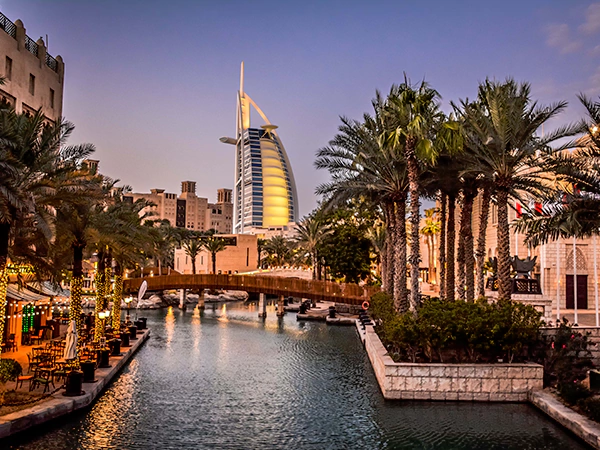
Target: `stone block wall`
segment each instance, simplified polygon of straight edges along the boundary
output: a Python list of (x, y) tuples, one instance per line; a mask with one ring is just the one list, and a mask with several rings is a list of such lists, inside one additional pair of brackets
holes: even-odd
[(512, 401), (527, 402), (529, 391), (543, 389), (543, 367), (536, 364), (477, 364), (399, 363), (394, 362), (371, 326), (367, 326), (364, 331), (359, 330), (382, 392), (386, 399), (482, 401)]

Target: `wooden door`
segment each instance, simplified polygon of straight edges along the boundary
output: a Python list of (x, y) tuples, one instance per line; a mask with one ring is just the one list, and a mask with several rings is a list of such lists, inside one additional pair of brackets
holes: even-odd
[[(577, 309), (588, 309), (587, 279), (587, 275), (577, 275)], [(566, 275), (566, 309), (574, 309), (574, 275)]]

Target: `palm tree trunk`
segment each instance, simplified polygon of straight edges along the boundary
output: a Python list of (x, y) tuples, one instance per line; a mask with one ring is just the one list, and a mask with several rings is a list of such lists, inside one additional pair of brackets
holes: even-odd
[(441, 209), (440, 214), (440, 234), (439, 257), (439, 283), (440, 293), (439, 291), (440, 298), (446, 298), (446, 236), (447, 204), (447, 196), (445, 193), (441, 193), (440, 198)]
[(396, 203), (395, 225), (394, 228), (395, 232), (394, 245), (394, 304), (397, 310), (402, 313), (407, 311), (409, 308), (407, 290), (407, 278), (406, 274), (407, 260), (407, 252), (406, 215), (406, 198)]
[(121, 323), (121, 308), (123, 288), (123, 281), (122, 266), (117, 262), (115, 268), (115, 278), (113, 296), (112, 321), (112, 327), (115, 332), (119, 332)]
[(96, 291), (95, 321), (94, 341), (99, 341), (104, 334), (103, 320), (100, 319), (99, 314), (103, 309), (105, 293), (105, 260), (103, 254), (99, 253), (98, 256), (99, 259), (95, 277)]
[[(464, 231), (464, 262), (465, 284), (465, 293), (467, 301), (474, 301), (475, 285), (474, 270), (475, 266), (474, 251), (474, 241), (472, 227), (472, 215), (474, 199), (476, 195), (476, 191), (469, 191), (465, 198)], [(462, 227), (462, 220), (461, 222), (461, 229)]]
[(446, 270), (446, 298), (450, 301), (455, 301), (455, 244), (455, 215), (456, 199), (454, 195), (448, 195), (448, 217), (447, 232), (446, 259), (447, 263)]
[(84, 323), (81, 317), (82, 311), (83, 274), (83, 252), (86, 244), (81, 243), (75, 243), (72, 245), (73, 251), (73, 269), (70, 293), (70, 299), (69, 318), (71, 321), (75, 321), (79, 338), (78, 343), (83, 344), (84, 328)]
[(212, 260), (212, 264), (213, 274), (216, 274), (216, 252), (212, 252), (211, 254)]
[(499, 190), (497, 194), (498, 222), (497, 238), (498, 242), (498, 299), (511, 299), (510, 259), (510, 238), (508, 218), (508, 192), (505, 190)]
[(411, 228), (410, 255), (408, 259), (410, 266), (411, 288), (409, 309), (415, 313), (420, 300), (419, 289), (419, 284), (420, 246), (419, 234), (420, 216), (419, 185), (418, 177), (419, 173), (418, 163), (414, 154), (414, 149), (408, 142), (406, 147), (410, 147), (407, 152), (407, 164), (409, 184), (410, 200), (410, 220)]
[(463, 198), (461, 207), (460, 222), (459, 235), (456, 259), (457, 263), (457, 277), (455, 290), (460, 300), (465, 300), (465, 289), (466, 285), (465, 272), (465, 237), (464, 232), (465, 214), (466, 208), (463, 193)]
[(386, 224), (385, 249), (385, 258), (386, 262), (385, 273), (385, 279), (384, 290), (393, 296), (395, 292), (394, 288), (395, 284), (394, 271), (395, 273), (395, 258), (394, 254), (395, 250), (395, 240), (397, 236), (396, 226), (397, 224), (395, 207), (393, 202), (385, 204)]
[(192, 274), (195, 275), (196, 273), (196, 259), (194, 256), (192, 259), (191, 257), (192, 270)]
[(486, 253), (486, 238), (487, 226), (491, 196), (491, 191), (490, 187), (484, 187), (482, 195), (482, 204), (479, 219), (479, 230), (477, 244), (477, 249), (475, 253), (477, 266), (477, 295), (481, 297), (485, 296), (484, 273), (484, 265)]
[(316, 252), (312, 252), (311, 256), (313, 264), (312, 279), (312, 280), (316, 280), (317, 278), (317, 262), (318, 258)]
[(10, 231), (10, 223), (0, 223), (0, 356), (2, 349), (6, 314), (7, 300), (7, 289), (9, 281), (9, 277), (7, 268), (8, 262), (8, 251)]

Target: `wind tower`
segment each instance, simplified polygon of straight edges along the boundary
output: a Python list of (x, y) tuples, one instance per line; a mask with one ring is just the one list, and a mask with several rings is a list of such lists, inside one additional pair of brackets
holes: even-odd
[[(221, 142), (236, 146), (235, 169), (234, 206), (234, 233), (251, 233), (257, 229), (284, 226), (291, 222), (297, 222), (298, 202), (296, 188), (291, 166), (283, 144), (276, 131), (278, 127), (272, 124), (264, 113), (244, 90), (244, 64), (242, 61), (236, 112), (236, 138), (224, 137), (220, 138)], [(251, 128), (251, 107), (259, 114), (265, 123), (259, 128)]]

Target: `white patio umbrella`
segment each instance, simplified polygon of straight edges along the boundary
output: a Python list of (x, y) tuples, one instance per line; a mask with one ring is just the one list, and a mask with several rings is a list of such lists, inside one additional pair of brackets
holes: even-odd
[(138, 299), (136, 307), (136, 321), (137, 319), (139, 309), (139, 305), (147, 289), (148, 284), (146, 280), (144, 280), (141, 285), (138, 294)]
[(64, 355), (63, 356), (65, 360), (69, 360), (77, 358), (77, 341), (78, 339), (77, 334), (76, 325), (75, 321), (71, 321), (67, 332), (66, 339)]

